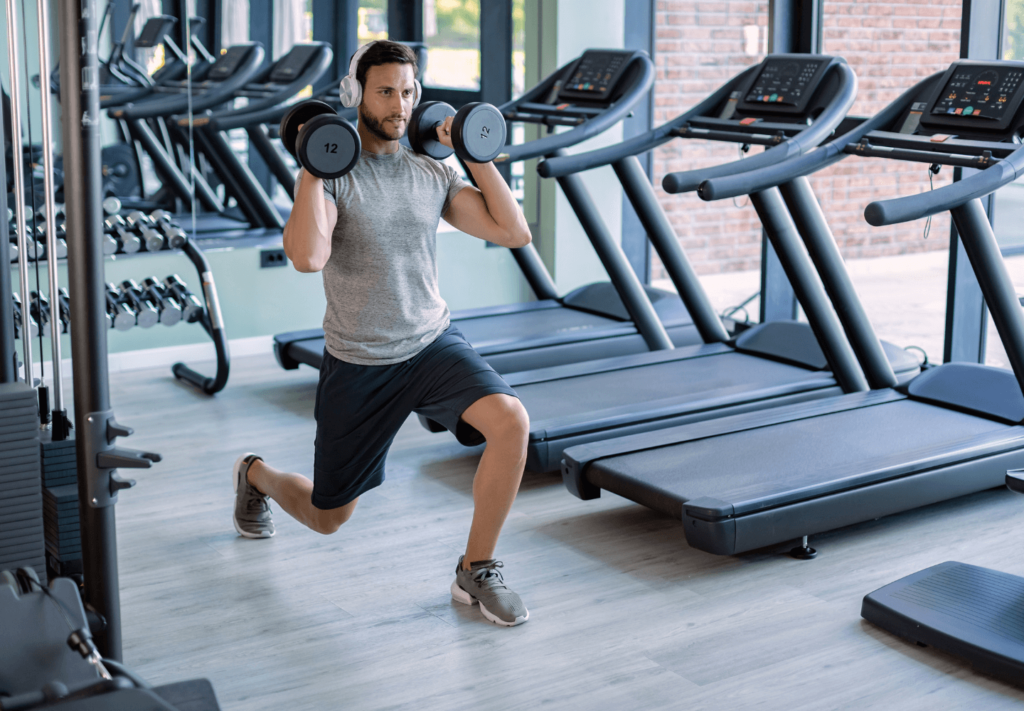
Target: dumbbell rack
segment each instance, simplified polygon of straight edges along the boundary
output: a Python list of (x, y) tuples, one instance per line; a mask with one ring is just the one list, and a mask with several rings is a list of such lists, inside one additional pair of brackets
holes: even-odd
[[(230, 356), (212, 271), (202, 251), (171, 218), (169, 214), (158, 210), (152, 216), (136, 211), (123, 218), (116, 214), (106, 219), (104, 233), (104, 255), (182, 250), (195, 266), (202, 285), (203, 303), (199, 301), (176, 275), (169, 276), (162, 284), (145, 282), (142, 288), (133, 281), (122, 282), (121, 289), (108, 285), (108, 319), (110, 327), (116, 330), (126, 330), (133, 326), (149, 327), (159, 321), (171, 326), (182, 318), (189, 323), (200, 323), (215, 345), (217, 368), (215, 377), (206, 377), (183, 363), (175, 363), (171, 371), (178, 379), (186, 381), (210, 395), (220, 391), (227, 383), (230, 366)], [(61, 289), (58, 305), (49, 303), (43, 295), (33, 291), (25, 304), (16, 294), (13, 305), (15, 337), (20, 338), (27, 328), (30, 337), (36, 337), (41, 329), (43, 337), (49, 337), (54, 330), (68, 334), (70, 321), (70, 306), (67, 290)], [(37, 248), (30, 260), (45, 258), (45, 252)], [(12, 235), (12, 254), (17, 239)], [(28, 241), (33, 245), (43, 246), (37, 241)], [(58, 252), (58, 260), (66, 257)]]

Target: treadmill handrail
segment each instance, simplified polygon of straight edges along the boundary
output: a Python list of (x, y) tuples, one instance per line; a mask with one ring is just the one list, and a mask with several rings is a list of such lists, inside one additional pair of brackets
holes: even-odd
[[(114, 108), (138, 101), (152, 94), (157, 90), (159, 83), (154, 82), (148, 85), (132, 88), (131, 87), (106, 94), (101, 86), (100, 109)], [(174, 81), (181, 77), (188, 68), (185, 64), (176, 59), (172, 59), (165, 67), (166, 71), (163, 76), (164, 80)]]
[[(596, 117), (585, 121), (570, 130), (560, 133), (554, 133), (543, 138), (516, 145), (511, 145), (495, 159), (495, 163), (508, 163), (527, 160), (551, 154), (559, 150), (573, 146), (602, 133), (626, 117), (632, 109), (651, 88), (655, 77), (655, 66), (646, 52), (637, 52), (626, 67), (627, 74), (634, 63), (641, 62), (641, 75), (631, 89), (623, 94), (613, 105)], [(528, 93), (498, 107), (503, 115), (510, 114), (518, 107), (533, 102), (547, 94), (571, 64), (576, 63), (573, 59)]]
[[(192, 109), (193, 113), (207, 109), (227, 101), (237, 89), (249, 82), (259, 70), (265, 58), (265, 50), (260, 43), (251, 43), (252, 48), (242, 63), (228, 79), (208, 87), (209, 91), (192, 95)], [(182, 93), (127, 107), (113, 112), (113, 117), (132, 121), (176, 114), (188, 108), (188, 96)]]
[(697, 191), (702, 200), (709, 201), (747, 195), (781, 185), (823, 169), (845, 158), (843, 151), (848, 145), (855, 144), (870, 132), (891, 124), (907, 109), (930, 82), (937, 81), (945, 72), (939, 72), (922, 80), (906, 91), (880, 112), (828, 143), (780, 163), (726, 176), (708, 178), (699, 185)]
[[(299, 76), (273, 93), (239, 109), (229, 108), (213, 112), (208, 117), (208, 123), (224, 118), (231, 124), (236, 119), (245, 123), (237, 125), (226, 125), (217, 124), (219, 131), (250, 125), (245, 119), (249, 115), (268, 109), (276, 109), (284, 102), (298, 95), (305, 87), (315, 83), (330, 67), (333, 60), (333, 51), (327, 42), (312, 43), (320, 46), (320, 50)], [(275, 64), (271, 64), (265, 69), (269, 71)], [(174, 116), (177, 121), (181, 116)]]
[(834, 70), (839, 72), (839, 85), (831, 102), (812, 124), (791, 137), (757, 155), (708, 168), (670, 173), (663, 178), (662, 185), (664, 190), (671, 194), (692, 192), (706, 180), (710, 178), (743, 173), (766, 166), (774, 166), (788, 159), (802, 155), (828, 139), (846, 116), (856, 99), (858, 82), (856, 75), (848, 64), (840, 58), (835, 58)]
[(873, 226), (882, 226), (911, 221), (954, 209), (974, 199), (989, 195), (1024, 174), (1024, 145), (1009, 156), (986, 169), (936, 190), (904, 197), (872, 202), (864, 210), (865, 220)]
[(695, 107), (675, 118), (641, 135), (621, 143), (587, 152), (545, 159), (537, 167), (538, 174), (546, 178), (559, 177), (588, 170), (610, 164), (627, 157), (642, 154), (675, 138), (675, 131), (684, 125), (691, 119), (713, 109), (727, 97), (741, 81), (745, 80), (760, 65), (754, 65), (733, 78)]

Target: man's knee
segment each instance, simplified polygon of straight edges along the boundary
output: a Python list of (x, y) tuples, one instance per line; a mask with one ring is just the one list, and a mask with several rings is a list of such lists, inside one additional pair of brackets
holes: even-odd
[(315, 509), (309, 527), (316, 532), (325, 535), (329, 535), (334, 533), (346, 522), (350, 519), (354, 511), (356, 501), (354, 501), (349, 504), (338, 508), (326, 510), (322, 509)]
[(518, 398), (506, 395), (497, 395), (489, 410), (488, 417), (481, 432), (489, 442), (500, 442), (508, 444), (519, 444), (525, 448), (528, 440), (530, 424), (528, 413)]

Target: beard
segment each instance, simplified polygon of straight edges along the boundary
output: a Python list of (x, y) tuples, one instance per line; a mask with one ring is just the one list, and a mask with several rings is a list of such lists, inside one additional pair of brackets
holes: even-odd
[(402, 128), (395, 128), (393, 124), (388, 119), (401, 118), (405, 116), (389, 116), (380, 120), (364, 111), (361, 105), (359, 111), (359, 120), (367, 129), (372, 134), (378, 138), (385, 141), (396, 141), (400, 139), (404, 136), (406, 123)]

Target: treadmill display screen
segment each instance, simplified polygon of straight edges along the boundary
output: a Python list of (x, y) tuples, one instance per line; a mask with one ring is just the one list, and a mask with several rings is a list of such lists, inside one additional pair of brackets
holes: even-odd
[(1016, 104), (1013, 100), (1020, 91), (1024, 74), (1024, 69), (1018, 67), (993, 65), (969, 65), (957, 67), (948, 81), (931, 111), (932, 115), (941, 114), (968, 117), (978, 122), (997, 121), (1013, 112), (1009, 108)]
[(755, 78), (743, 92), (739, 109), (748, 113), (766, 112), (770, 113), (799, 114), (805, 111), (821, 83), (831, 62), (831, 58), (822, 56), (774, 55), (766, 58)]
[(560, 100), (609, 101), (615, 87), (635, 53), (631, 50), (622, 51), (610, 50), (587, 50), (572, 68), (561, 86), (558, 96)]
[(231, 77), (248, 56), (253, 47), (252, 43), (230, 46), (217, 60), (209, 72), (208, 79), (214, 81), (223, 81)]
[(790, 106), (798, 106), (802, 95), (813, 90), (812, 82), (822, 61), (811, 61), (783, 60), (767, 62), (745, 98), (748, 103), (778, 103)]

